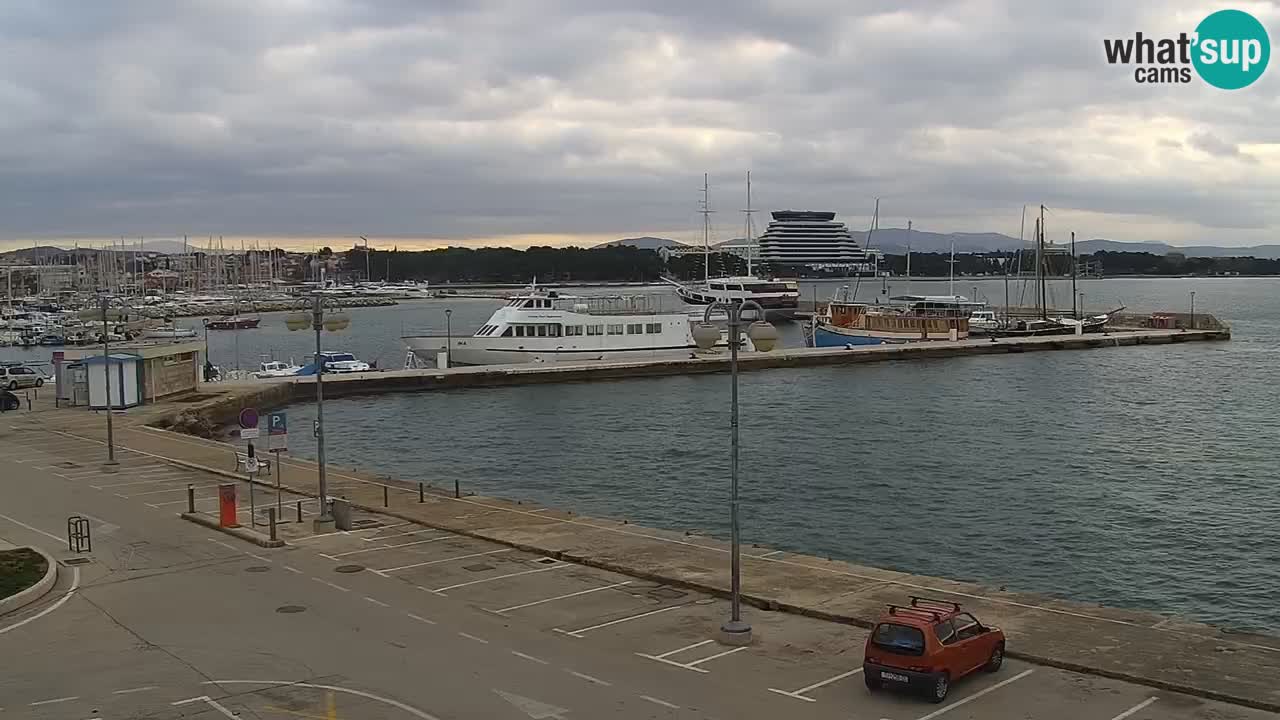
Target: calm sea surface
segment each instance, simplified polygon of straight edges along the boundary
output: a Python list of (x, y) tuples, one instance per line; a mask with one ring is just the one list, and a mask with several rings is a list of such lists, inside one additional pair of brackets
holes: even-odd
[[(1280, 414), (1275, 368), (1280, 352), (1280, 281), (1263, 279), (1107, 279), (1079, 283), (1091, 311), (1126, 305), (1135, 310), (1187, 310), (1193, 290), (1197, 312), (1211, 312), (1234, 326), (1232, 342), (995, 356), (747, 373), (741, 376), (743, 529), (746, 541), (872, 565), (1104, 603), (1173, 613), (1233, 628), (1274, 632), (1280, 621), (1280, 465), (1275, 456)], [(729, 377), (717, 375), (354, 398), (326, 402), (331, 461), (444, 485), (459, 477), (465, 489), (656, 526), (727, 536)], [(325, 342), (391, 368), (403, 363), (402, 333), (445, 331), (445, 308), (450, 308), (452, 332), (468, 334), (485, 321), (497, 301), (414, 301), (392, 308), (352, 310), (352, 329)], [(238, 333), (240, 364), (249, 369), (264, 355), (303, 360), (313, 335), (288, 332), (277, 314), (264, 316), (262, 329)], [(964, 280), (955, 291), (1003, 303), (1003, 282)], [(210, 336), (214, 361), (234, 368), (235, 333)], [(947, 283), (893, 283), (890, 293), (946, 293)], [(290, 407), (292, 426), (308, 427), (313, 407)], [(290, 437), (295, 454), (312, 455), (305, 433)], [(7, 357), (48, 358), (48, 351), (3, 350)], [(859, 298), (879, 295), (879, 282), (863, 282)], [(788, 344), (800, 344), (798, 325), (782, 328)], [(1058, 306), (1071, 304), (1066, 284), (1055, 288)], [(816, 292), (824, 300), (838, 286), (823, 283)]]

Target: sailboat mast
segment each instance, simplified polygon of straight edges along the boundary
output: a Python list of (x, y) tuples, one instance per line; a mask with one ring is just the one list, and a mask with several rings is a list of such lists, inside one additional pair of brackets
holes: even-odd
[(953, 298), (955, 297), (954, 286), (955, 245), (955, 241), (954, 236), (952, 236), (950, 246), (949, 269), (949, 295)]
[(910, 219), (908, 222), (907, 234), (906, 257), (906, 270), (907, 286), (908, 290), (906, 294), (910, 294), (911, 272), (911, 251), (912, 229), (912, 222)]
[(1075, 246), (1075, 232), (1072, 230), (1071, 237), (1071, 248), (1070, 248), (1072, 268), (1072, 301), (1073, 317), (1079, 320), (1079, 310), (1077, 304), (1077, 291), (1076, 287), (1077, 275), (1077, 264)]
[(747, 255), (747, 276), (753, 276), (753, 220), (752, 215), (754, 211), (751, 202), (751, 172), (748, 170), (746, 174), (746, 183), (747, 203), (744, 211), (745, 217), (745, 240)]
[(703, 224), (704, 248), (704, 281), (709, 283), (710, 271), (710, 247), (709, 242), (710, 224), (709, 217), (710, 213), (709, 202), (709, 183), (708, 174), (704, 172), (704, 181), (702, 205)]
[(1040, 216), (1038, 225), (1037, 262), (1039, 277), (1039, 302), (1041, 314), (1041, 319), (1047, 319), (1047, 300), (1046, 287), (1047, 279), (1044, 264), (1045, 223), (1044, 218), (1045, 206), (1041, 203), (1040, 210)]

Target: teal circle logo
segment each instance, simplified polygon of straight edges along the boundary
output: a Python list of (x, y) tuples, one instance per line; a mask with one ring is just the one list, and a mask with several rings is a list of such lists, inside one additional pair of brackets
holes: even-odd
[(1222, 10), (1213, 13), (1200, 22), (1196, 29), (1198, 37), (1192, 59), (1194, 67), (1204, 81), (1218, 88), (1231, 90), (1243, 88), (1253, 83), (1262, 75), (1269, 61), (1270, 51), (1269, 37), (1263, 25), (1250, 14), (1237, 10)]

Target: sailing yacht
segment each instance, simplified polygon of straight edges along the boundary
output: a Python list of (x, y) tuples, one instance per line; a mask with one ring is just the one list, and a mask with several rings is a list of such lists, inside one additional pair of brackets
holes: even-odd
[(704, 306), (716, 303), (740, 303), (751, 299), (765, 308), (766, 320), (793, 320), (799, 305), (799, 284), (793, 280), (773, 280), (756, 276), (753, 272), (754, 230), (752, 214), (750, 171), (747, 175), (747, 195), (745, 241), (747, 257), (747, 275), (714, 278), (710, 277), (710, 214), (708, 177), (705, 173), (702, 204), (704, 245), (704, 281), (700, 283), (681, 283), (668, 278), (667, 282), (674, 286), (677, 296), (687, 305)]

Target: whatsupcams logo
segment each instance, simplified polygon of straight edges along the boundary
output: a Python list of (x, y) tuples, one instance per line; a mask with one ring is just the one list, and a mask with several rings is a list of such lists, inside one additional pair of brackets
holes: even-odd
[(1181, 33), (1175, 38), (1151, 38), (1138, 31), (1133, 38), (1103, 40), (1107, 62), (1113, 65), (1137, 65), (1132, 76), (1139, 84), (1192, 83), (1192, 69), (1205, 82), (1217, 88), (1232, 90), (1247, 87), (1262, 75), (1269, 61), (1270, 49), (1269, 37), (1263, 25), (1250, 14), (1237, 10), (1220, 10), (1203, 19), (1192, 34)]

